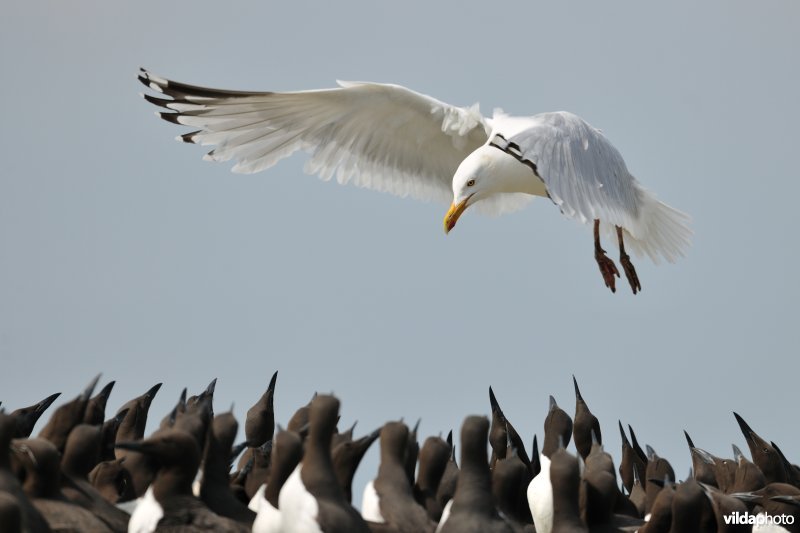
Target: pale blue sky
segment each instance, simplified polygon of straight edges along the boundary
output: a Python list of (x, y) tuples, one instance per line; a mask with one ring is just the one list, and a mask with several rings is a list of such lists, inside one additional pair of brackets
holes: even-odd
[[(159, 380), (165, 383), (152, 407), (158, 420), (186, 385), (196, 390), (218, 376), (217, 410), (234, 403), (240, 418), (278, 369), (277, 420), (283, 421), (317, 389), (341, 396), (343, 423), (367, 432), (390, 418), (422, 419), (422, 436), (458, 428), (465, 415), (489, 412), (487, 388), (491, 383), (508, 415), (527, 440), (540, 430), (550, 393), (570, 412), (575, 408), (570, 374), (576, 373), (590, 407), (600, 419), (609, 449), (618, 457), (617, 418), (629, 423), (684, 476), (690, 462), (681, 429), (715, 454), (729, 454), (729, 442), (744, 444), (730, 411), (735, 410), (796, 460), (800, 454), (800, 432), (791, 400), (800, 364), (797, 359), (800, 240), (795, 233), (800, 72), (800, 8), (796, 2), (504, 2), (353, 2), (349, 3), (24, 1), (6, 2), (0, 22), (0, 96), (5, 105), (0, 135), (0, 400), (10, 408), (31, 403), (57, 390), (73, 396), (97, 371), (118, 382), (109, 405), (113, 409)], [(301, 172), (305, 157), (298, 155), (261, 174), (231, 175), (228, 165), (202, 162), (203, 149), (171, 140), (184, 130), (156, 119), (135, 77), (139, 65), (180, 81), (232, 89), (293, 90), (333, 86), (334, 79), (393, 81), (460, 106), (479, 101), (485, 114), (498, 106), (515, 115), (569, 109), (603, 130), (623, 154), (632, 172), (664, 201), (693, 215), (696, 236), (688, 258), (672, 266), (636, 261), (644, 291), (634, 298), (625, 286), (614, 296), (604, 287), (593, 259), (590, 233), (541, 199), (519, 213), (492, 220), (469, 211), (447, 238), (440, 224), (446, 208), (320, 181)], [(356, 493), (377, 467), (374, 449), (360, 470)]]

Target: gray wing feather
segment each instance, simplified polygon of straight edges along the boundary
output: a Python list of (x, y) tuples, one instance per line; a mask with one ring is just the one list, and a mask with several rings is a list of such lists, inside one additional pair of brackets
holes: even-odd
[(672, 262), (684, 255), (692, 234), (687, 215), (657, 200), (653, 194), (643, 188), (629, 172), (621, 155), (602, 133), (577, 116), (567, 112), (555, 112), (533, 116), (529, 127), (510, 137), (508, 141), (518, 146), (522, 157), (536, 165), (538, 174), (544, 182), (549, 195), (565, 215), (585, 223), (598, 219), (605, 224), (600, 226), (607, 238), (613, 236), (615, 226), (623, 227), (626, 236), (624, 243), (639, 255), (645, 254), (657, 263), (662, 258)]
[(629, 172), (620, 154), (600, 132), (575, 115), (565, 112), (554, 112), (533, 116), (531, 127), (508, 139), (518, 146), (524, 157), (535, 164), (539, 175), (545, 183), (549, 195), (566, 216), (586, 222), (596, 219), (629, 228), (638, 217), (641, 200), (641, 188)]

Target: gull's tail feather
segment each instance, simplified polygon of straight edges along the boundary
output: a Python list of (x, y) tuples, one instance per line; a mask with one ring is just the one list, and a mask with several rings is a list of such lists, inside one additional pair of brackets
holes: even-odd
[[(640, 209), (635, 233), (626, 228), (624, 234), (624, 245), (638, 256), (647, 255), (656, 265), (663, 259), (671, 263), (686, 255), (687, 250), (690, 245), (693, 232), (689, 226), (691, 219), (688, 215), (656, 199), (650, 192), (642, 190)], [(617, 241), (615, 234), (612, 242)], [(613, 227), (606, 230), (614, 231)]]

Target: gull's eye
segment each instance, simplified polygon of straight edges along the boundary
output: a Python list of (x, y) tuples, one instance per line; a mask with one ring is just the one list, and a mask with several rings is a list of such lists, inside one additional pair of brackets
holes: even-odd
[(475, 179), (470, 179), (466, 184), (467, 187), (471, 187), (475, 185)]

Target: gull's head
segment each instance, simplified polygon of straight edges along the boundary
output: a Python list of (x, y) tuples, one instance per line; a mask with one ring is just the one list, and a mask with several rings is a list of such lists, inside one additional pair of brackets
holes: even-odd
[(467, 156), (458, 167), (452, 181), (453, 195), (453, 201), (450, 208), (444, 218), (444, 227), (445, 233), (449, 233), (456, 224), (463, 212), (470, 206), (494, 193), (493, 182), (489, 172), (492, 165), (492, 157), (480, 149)]

